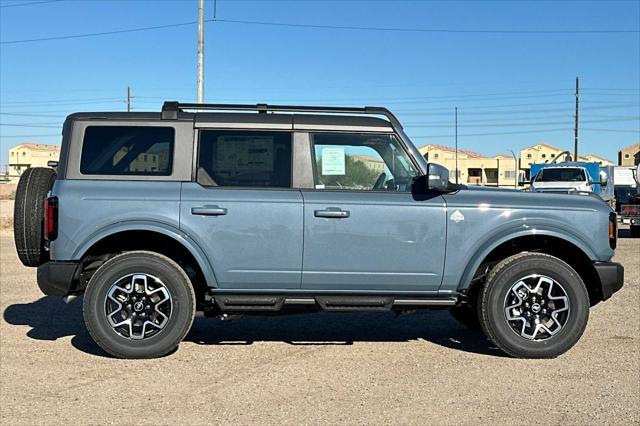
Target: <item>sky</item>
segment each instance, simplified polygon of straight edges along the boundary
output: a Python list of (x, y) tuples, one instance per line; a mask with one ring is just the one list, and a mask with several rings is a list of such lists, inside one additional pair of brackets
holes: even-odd
[[(575, 77), (580, 76), (580, 154), (593, 153), (615, 161), (620, 148), (640, 141), (640, 1), (505, 1), (444, 1), (218, 0), (215, 5), (216, 20), (205, 23), (205, 101), (210, 102), (313, 104), (349, 106), (379, 105), (389, 107), (399, 118), (415, 145), (454, 145), (454, 108), (458, 108), (458, 147), (490, 155), (503, 154), (542, 142), (572, 150), (575, 100)], [(60, 144), (60, 129), (66, 115), (73, 112), (126, 110), (126, 87), (131, 86), (133, 111), (159, 111), (164, 100), (195, 101), (196, 91), (197, 0), (0, 0), (0, 169), (7, 161), (8, 147), (24, 142)], [(170, 25), (185, 24), (163, 28), (97, 36), (21, 42), (27, 40)], [(205, 0), (205, 15), (211, 21), (214, 17), (214, 1)]]

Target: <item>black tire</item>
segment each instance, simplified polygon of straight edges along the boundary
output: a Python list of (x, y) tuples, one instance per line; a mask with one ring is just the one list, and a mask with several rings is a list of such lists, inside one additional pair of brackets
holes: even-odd
[[(492, 269), (482, 290), (480, 306), (480, 320), (483, 331), (496, 346), (509, 355), (519, 358), (554, 358), (569, 350), (579, 339), (585, 330), (588, 320), (590, 303), (588, 293), (582, 280), (576, 271), (563, 261), (555, 257), (539, 253), (522, 253), (510, 257), (500, 262)], [(535, 340), (524, 337), (513, 329), (507, 319), (505, 308), (507, 301), (507, 295), (517, 282), (531, 275), (544, 275), (559, 283), (569, 302), (569, 308), (564, 325), (552, 335), (547, 335), (544, 340)]]
[[(119, 358), (153, 358), (163, 356), (175, 349), (187, 334), (193, 322), (196, 302), (193, 286), (183, 269), (176, 263), (167, 257), (156, 253), (145, 251), (132, 251), (117, 256), (104, 263), (92, 277), (85, 292), (83, 306), (83, 314), (88, 331), (96, 343), (109, 354)], [(157, 278), (161, 281), (171, 297), (171, 309), (164, 327), (151, 336), (136, 340), (120, 334), (111, 324), (107, 318), (107, 295), (113, 284), (131, 274), (147, 274)], [(144, 327), (141, 334), (144, 335)]]
[(56, 174), (52, 168), (28, 168), (20, 178), (16, 191), (14, 211), (14, 239), (18, 256), (21, 262), (27, 267), (37, 267), (49, 260), (49, 252), (45, 250), (44, 231), (44, 206), (48, 192), (52, 189)]
[(631, 225), (630, 228), (630, 236), (633, 238), (639, 238), (640, 236), (640, 225)]

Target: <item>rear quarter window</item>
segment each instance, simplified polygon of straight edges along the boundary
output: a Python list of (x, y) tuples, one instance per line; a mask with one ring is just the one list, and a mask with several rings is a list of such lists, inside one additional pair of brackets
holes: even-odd
[(80, 168), (81, 173), (87, 175), (169, 176), (172, 172), (175, 137), (175, 132), (172, 127), (120, 126), (90, 126), (85, 129), (82, 150)]

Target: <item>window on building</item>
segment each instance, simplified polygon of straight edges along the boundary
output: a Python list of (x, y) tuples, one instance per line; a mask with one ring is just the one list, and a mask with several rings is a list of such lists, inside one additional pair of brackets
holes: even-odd
[[(85, 131), (81, 159), (80, 170), (82, 174), (95, 175), (146, 175), (167, 176), (171, 174), (174, 148), (175, 131), (172, 127), (142, 126), (88, 126)], [(154, 171), (147, 160), (148, 154), (159, 157), (159, 167)]]
[(23, 151), (22, 154), (24, 156), (26, 156), (26, 152)]
[(505, 178), (510, 179), (512, 179), (516, 177), (516, 172), (513, 170), (506, 170), (504, 173)]
[(198, 161), (197, 182), (204, 186), (237, 187), (264, 187), (287, 188), (291, 186), (292, 174), (292, 137), (290, 132), (262, 132), (240, 131), (205, 130), (200, 132), (200, 146)]
[(553, 153), (552, 153), (550, 154), (551, 158), (553, 158), (557, 155)]
[(546, 158), (546, 154), (541, 154), (541, 158)]
[(530, 153), (528, 153), (527, 156), (528, 160), (530, 158), (532, 158), (532, 154)]
[(438, 158), (439, 156), (439, 154), (435, 153), (434, 156), (434, 158)]
[(626, 159), (630, 158), (630, 154), (626, 153), (628, 154), (624, 154), (624, 158)]

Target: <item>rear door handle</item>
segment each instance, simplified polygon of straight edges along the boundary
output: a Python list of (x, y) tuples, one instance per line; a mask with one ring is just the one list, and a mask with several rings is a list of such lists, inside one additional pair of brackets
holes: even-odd
[(221, 208), (217, 206), (203, 206), (201, 207), (195, 207), (191, 208), (191, 214), (193, 215), (216, 216), (227, 215), (227, 208)]
[(314, 210), (314, 217), (331, 218), (348, 218), (350, 215), (350, 211), (342, 210), (338, 208), (328, 208), (323, 210)]

